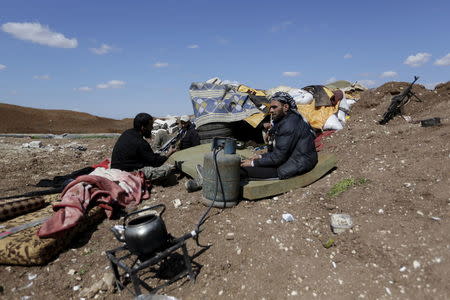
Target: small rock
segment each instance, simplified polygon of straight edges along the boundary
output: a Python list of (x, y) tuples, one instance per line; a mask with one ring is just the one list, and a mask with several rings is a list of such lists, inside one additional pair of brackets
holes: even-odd
[(292, 215), (288, 213), (284, 213), (282, 216), (282, 219), (287, 222), (291, 222), (295, 220), (293, 216)]
[(109, 272), (104, 273), (104, 274), (102, 279), (106, 286), (107, 290), (113, 290), (114, 288), (115, 281), (115, 277), (113, 273)]
[(73, 289), (74, 291), (78, 291), (81, 287), (78, 285), (74, 286)]
[(420, 268), (421, 265), (419, 261), (415, 260), (414, 259), (413, 264), (414, 269), (416, 269)]
[(171, 202), (173, 202), (175, 208), (177, 208), (181, 206), (181, 204), (182, 204), (180, 199), (175, 199)]
[(401, 272), (407, 271), (405, 270), (408, 269), (404, 266), (403, 266), (398, 270)]
[(331, 217), (331, 226), (333, 230), (334, 233), (339, 234), (343, 232), (347, 229), (351, 229), (353, 226), (353, 221), (350, 215), (344, 214), (332, 214)]
[(28, 276), (28, 280), (35, 280), (33, 279), (37, 278), (37, 274), (35, 274), (29, 273)]
[(279, 197), (275, 196), (276, 197), (272, 197), (274, 198), (272, 199), (276, 201), (279, 200)]
[(235, 234), (231, 232), (229, 233), (227, 233), (226, 238), (228, 240), (234, 240), (234, 238)]
[(389, 288), (387, 287), (385, 287), (386, 292), (388, 295), (392, 295), (392, 294)]
[(70, 269), (67, 274), (69, 275), (73, 275), (77, 272), (73, 269)]
[(33, 141), (29, 143), (28, 144), (28, 148), (42, 148), (43, 146), (42, 142), (40, 141)]

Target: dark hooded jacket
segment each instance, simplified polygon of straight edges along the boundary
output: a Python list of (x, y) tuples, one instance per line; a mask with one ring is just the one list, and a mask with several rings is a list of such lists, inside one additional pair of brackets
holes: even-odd
[(117, 141), (113, 149), (111, 160), (111, 168), (119, 169), (128, 172), (140, 169), (146, 166), (159, 167), (167, 160), (167, 157), (159, 154), (154, 153), (149, 144), (138, 130), (133, 128), (124, 131)]
[(286, 179), (310, 171), (317, 164), (318, 158), (314, 142), (315, 137), (309, 125), (303, 119), (300, 115), (288, 111), (286, 116), (274, 123), (272, 131), (274, 134), (274, 144), (273, 151), (263, 154), (261, 158), (254, 161), (254, 167), (276, 167), (280, 179)]

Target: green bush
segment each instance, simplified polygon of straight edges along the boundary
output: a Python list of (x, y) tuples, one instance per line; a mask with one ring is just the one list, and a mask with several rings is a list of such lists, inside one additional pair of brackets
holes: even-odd
[(327, 196), (331, 197), (335, 197), (342, 193), (346, 191), (353, 186), (360, 185), (364, 184), (368, 182), (368, 179), (364, 178), (356, 178), (358, 179), (351, 178), (347, 178), (342, 180), (335, 184), (327, 194)]

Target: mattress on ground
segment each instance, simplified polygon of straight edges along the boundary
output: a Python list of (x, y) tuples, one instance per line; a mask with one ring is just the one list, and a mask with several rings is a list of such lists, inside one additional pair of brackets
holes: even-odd
[(43, 196), (39, 197), (23, 197), (5, 200), (0, 203), (0, 220), (3, 221), (34, 211), (41, 208), (45, 206), (45, 200)]
[[(307, 173), (287, 179), (281, 180), (251, 181), (242, 185), (242, 195), (244, 199), (254, 200), (268, 197), (286, 192), (297, 188), (304, 187), (316, 181), (331, 170), (336, 167), (336, 155), (319, 152), (318, 155), (318, 162), (314, 169)], [(198, 164), (203, 165), (203, 159), (205, 154), (211, 151), (211, 144), (204, 144), (176, 152), (171, 156), (169, 158), (169, 163), (176, 164), (177, 161), (183, 172), (194, 178), (198, 176), (195, 167)], [(245, 149), (243, 150), (236, 150), (237, 154), (244, 158), (252, 157), (253, 153), (250, 149)]]
[[(68, 230), (63, 234), (57, 238), (50, 238), (42, 239), (37, 236), (36, 233), (40, 225), (28, 228), (4, 238), (0, 240), (0, 264), (15, 265), (40, 265), (48, 263), (49, 261), (63, 251), (76, 235), (104, 218), (104, 212), (102, 208), (98, 207), (94, 207), (82, 221), (76, 226)], [(2, 231), (50, 216), (53, 214), (52, 205), (47, 205), (46, 207), (37, 211), (23, 215), (2, 223)], [(54, 195), (44, 196), (49, 203), (59, 199), (59, 194)]]

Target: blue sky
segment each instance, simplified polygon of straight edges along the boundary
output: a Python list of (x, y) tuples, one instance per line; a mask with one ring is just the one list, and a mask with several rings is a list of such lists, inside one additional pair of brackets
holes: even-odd
[(338, 79), (357, 81), (369, 87), (376, 87), (387, 81), (412, 81), (414, 74), (421, 77), (418, 82), (432, 88), (436, 83), (450, 81), (450, 1), (224, 1), (137, 1), (127, 1), (1, 0), (0, 5), (0, 102), (39, 108), (75, 110), (112, 118), (132, 117), (142, 111), (158, 116), (188, 114), (193, 113), (188, 91), (191, 82), (204, 81), (212, 77), (236, 81), (255, 88), (268, 89), (282, 84), (300, 88), (312, 84), (322, 84)]

